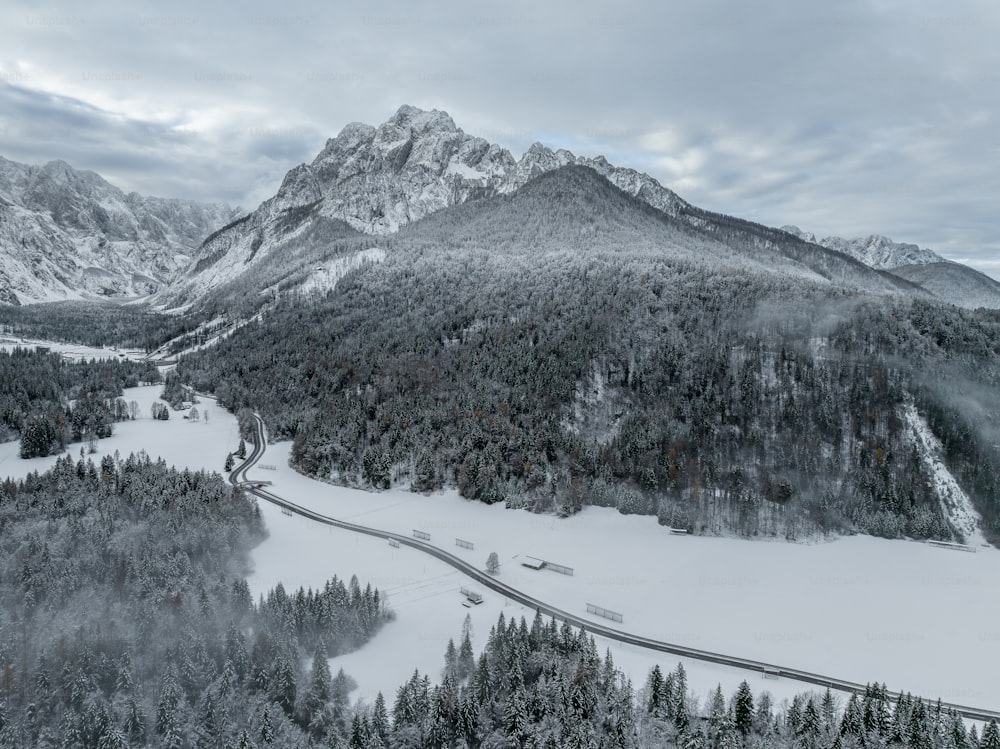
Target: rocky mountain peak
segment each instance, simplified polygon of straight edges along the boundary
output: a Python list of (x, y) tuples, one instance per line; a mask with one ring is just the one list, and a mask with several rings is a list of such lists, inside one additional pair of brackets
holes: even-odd
[(807, 242), (817, 243), (817, 239), (814, 233), (804, 231), (797, 226), (793, 225), (783, 225), (780, 229)]
[(402, 105), (397, 111), (382, 127), (393, 126), (399, 128), (407, 128), (414, 132), (438, 132), (442, 131), (457, 132), (458, 128), (448, 113), (436, 109), (425, 111), (410, 105)]
[(822, 246), (842, 252), (876, 269), (891, 269), (903, 266), (942, 262), (943, 258), (935, 252), (911, 243), (899, 243), (884, 235), (872, 234), (865, 237), (846, 239), (836, 236), (826, 237), (818, 242)]
[(834, 236), (817, 239), (815, 234), (804, 231), (795, 225), (785, 225), (780, 229), (801, 239), (845, 254), (875, 269), (888, 270), (911, 265), (919, 265), (943, 262), (944, 258), (930, 250), (911, 243), (899, 243), (884, 235), (874, 234), (850, 239)]
[[(264, 262), (270, 250), (279, 247), (302, 228), (295, 221), (313, 221), (319, 218), (342, 221), (357, 231), (376, 235), (392, 233), (407, 224), (442, 209), (480, 197), (511, 193), (541, 174), (572, 164), (590, 167), (624, 191), (669, 214), (677, 215), (687, 203), (648, 175), (611, 165), (605, 158), (587, 159), (564, 149), (554, 150), (540, 143), (533, 144), (519, 161), (501, 146), (464, 132), (446, 112), (403, 105), (385, 122), (376, 127), (360, 123), (350, 123), (328, 141), (312, 163), (290, 170), (276, 196), (262, 204), (247, 221), (211, 238), (192, 262), (191, 273), (204, 275), (209, 288), (225, 281), (224, 264), (240, 274), (251, 263)], [(295, 220), (290, 220), (290, 209), (308, 205), (316, 208), (295, 213)], [(188, 289), (200, 288), (202, 282), (190, 277)]]

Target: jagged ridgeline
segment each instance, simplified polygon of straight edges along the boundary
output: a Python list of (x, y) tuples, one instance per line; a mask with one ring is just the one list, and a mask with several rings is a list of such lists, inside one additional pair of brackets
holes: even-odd
[(227, 407), (260, 409), (274, 438), (295, 438), (293, 460), (306, 474), (376, 488), (409, 481), (417, 491), (455, 484), (466, 497), (570, 513), (587, 504), (616, 506), (624, 512), (657, 514), (663, 523), (696, 531), (795, 536), (819, 530), (856, 530), (887, 536), (953, 538), (903, 414), (911, 399), (945, 444), (949, 464), (982, 513), (994, 538), (1000, 533), (995, 422), (1000, 322), (996, 313), (964, 311), (932, 303), (896, 279), (777, 230), (703, 213), (701, 228), (686, 215), (669, 216), (621, 192), (589, 169), (569, 166), (536, 178), (511, 195), (489, 197), (439, 211), (384, 239), (385, 261), (355, 268), (332, 291), (290, 298), (210, 351), (186, 356), (178, 370), (198, 388), (213, 388)]

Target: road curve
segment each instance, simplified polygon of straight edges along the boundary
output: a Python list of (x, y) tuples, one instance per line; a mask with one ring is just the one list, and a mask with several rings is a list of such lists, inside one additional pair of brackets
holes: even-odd
[[(523, 605), (602, 637), (643, 648), (773, 676), (778, 676), (804, 683), (859, 694), (865, 693), (866, 685), (828, 676), (651, 639), (615, 629), (554, 607), (500, 581), (463, 560), (435, 546), (410, 537), (332, 518), (291, 502), (265, 489), (260, 482), (247, 481), (246, 473), (263, 455), (266, 449), (266, 434), (263, 419), (255, 414), (256, 433), (252, 449), (244, 462), (229, 474), (230, 482), (257, 497), (293, 513), (322, 524), (387, 540), (392, 539), (403, 545), (428, 554), (458, 570), (481, 585)], [(953, 703), (941, 702), (942, 708), (954, 710), (965, 718), (984, 721), (1000, 720), (1000, 711), (987, 710)], [(899, 692), (888, 692), (889, 698), (895, 701), (901, 696)], [(930, 707), (938, 704), (936, 700), (924, 699)]]

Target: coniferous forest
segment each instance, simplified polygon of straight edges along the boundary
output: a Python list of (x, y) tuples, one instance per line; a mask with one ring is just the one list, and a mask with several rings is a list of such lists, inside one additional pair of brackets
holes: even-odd
[(68, 301), (23, 305), (0, 305), (0, 332), (11, 336), (47, 340), (69, 341), (95, 347), (120, 346), (153, 351), (163, 340), (176, 337), (194, 327), (194, 323), (184, 318), (167, 316), (145, 308), (117, 304), (112, 302), (102, 303), (90, 301)]
[(98, 463), (64, 457), (49, 472), (0, 486), (0, 747), (107, 747), (282, 746), (324, 745), (347, 738), (349, 677), (330, 674), (326, 659), (364, 644), (391, 615), (378, 589), (333, 578), (320, 590), (286, 591), (280, 586), (254, 602), (245, 579), (250, 549), (265, 536), (255, 501), (224, 483), (218, 475), (174, 470), (141, 454), (121, 460), (107, 455)]
[(746, 680), (728, 697), (720, 688), (700, 697), (691, 693), (682, 663), (667, 675), (656, 665), (643, 685), (634, 685), (616, 668), (609, 652), (602, 657), (590, 635), (536, 615), (532, 623), (501, 616), (490, 632), (483, 652), (474, 663), (463, 633), (463, 648), (449, 643), (439, 684), (417, 673), (396, 692), (391, 714), (380, 694), (373, 705), (354, 712), (348, 746), (353, 749), (417, 747), (491, 749), (503, 747), (652, 749), (662, 747), (701, 749), (724, 747), (764, 747), (805, 749), (871, 747), (960, 749), (993, 749), (1000, 745), (997, 722), (988, 723), (980, 733), (951, 711), (906, 693), (897, 703), (889, 700), (885, 685), (870, 684), (862, 694), (845, 698), (826, 691), (800, 694), (779, 704), (763, 689), (755, 694)]
[(727, 275), (662, 257), (542, 253), (528, 257), (471, 250), (405, 247), (380, 264), (353, 272), (329, 294), (290, 298), (207, 351), (184, 356), (177, 371), (198, 389), (211, 389), (230, 409), (253, 408), (263, 413), (274, 439), (295, 439), (293, 459), (299, 470), (324, 479), (377, 488), (408, 481), (418, 492), (454, 485), (468, 498), (569, 514), (588, 504), (659, 516), (662, 523), (696, 532), (796, 537), (823, 532), (861, 532), (888, 537), (959, 538), (943, 516), (902, 411), (911, 402), (944, 444), (949, 466), (982, 514), (988, 538), (1000, 533), (1000, 437), (995, 426), (1000, 319), (995, 311), (967, 311), (921, 300), (868, 298), (751, 272)]

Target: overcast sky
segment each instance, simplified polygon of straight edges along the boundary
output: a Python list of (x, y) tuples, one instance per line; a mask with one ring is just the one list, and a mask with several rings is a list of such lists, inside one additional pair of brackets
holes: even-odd
[(403, 103), (446, 110), (463, 130), (502, 144), (518, 157), (536, 140), (649, 173), (696, 205), (772, 225), (795, 224), (820, 236), (881, 234), (929, 247), (1000, 278), (1000, 6), (995, 0), (904, 1), (712, 0), (686, 3), (594, 2), (370, 2), (348, 10), (330, 2), (246, 2), (230, 9), (188, 0), (160, 3), (93, 0), (85, 4), (6, 1), (0, 7), (0, 156), (35, 164), (58, 158), (100, 173), (121, 188), (159, 196), (228, 201), (250, 209), (275, 192), (286, 171), (313, 156), (351, 120), (380, 125)]

